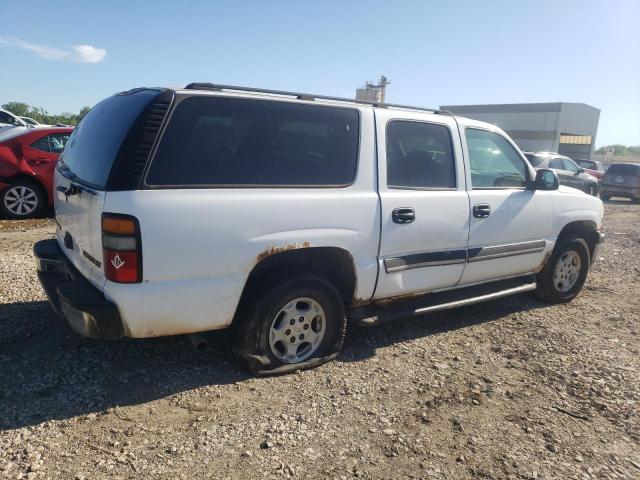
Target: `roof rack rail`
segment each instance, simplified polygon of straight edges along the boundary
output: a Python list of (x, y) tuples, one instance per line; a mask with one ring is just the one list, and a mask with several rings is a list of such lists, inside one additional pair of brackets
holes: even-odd
[(317, 99), (369, 105), (382, 108), (388, 107), (415, 110), (426, 111), (438, 114), (454, 115), (450, 112), (445, 110), (396, 104), (376, 102), (339, 97), (277, 90), (218, 84), (203, 82), (194, 82), (187, 85), (184, 89), (195, 90), (224, 91), (222, 90), (270, 94), (293, 97), (300, 100), (305, 100), (312, 101)]

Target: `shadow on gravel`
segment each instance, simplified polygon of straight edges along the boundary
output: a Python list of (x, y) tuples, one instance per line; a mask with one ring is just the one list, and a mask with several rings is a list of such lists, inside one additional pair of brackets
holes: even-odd
[[(84, 339), (73, 332), (54, 315), (46, 302), (0, 304), (0, 431), (38, 424), (51, 419), (64, 419), (104, 410), (110, 407), (140, 404), (202, 386), (227, 384), (245, 380), (250, 376), (233, 357), (227, 332), (214, 332), (208, 335), (211, 350), (205, 354), (195, 352), (186, 336), (141, 340), (127, 339), (111, 342)], [(363, 360), (375, 355), (377, 349), (395, 343), (463, 328), (475, 324), (498, 320), (514, 313), (544, 306), (527, 295), (523, 295), (425, 317), (411, 318), (375, 328), (351, 327), (344, 350), (337, 361), (350, 362)]]
[(233, 358), (226, 332), (218, 332), (209, 335), (211, 351), (204, 354), (195, 352), (186, 336), (169, 337), (145, 340), (124, 339), (112, 342), (84, 339), (73, 332), (53, 314), (47, 302), (0, 304), (0, 431), (33, 425), (52, 419), (63, 419), (104, 410), (110, 407), (139, 404), (206, 385), (227, 384), (247, 379), (249, 375)]
[(515, 296), (448, 311), (398, 320), (391, 323), (375, 327), (361, 327), (353, 325), (349, 329), (342, 354), (338, 357), (338, 361), (348, 362), (361, 361), (376, 355), (376, 350), (397, 343), (468, 327), (477, 324), (501, 320), (510, 315), (548, 306), (549, 305), (536, 299), (530, 294), (523, 294)]

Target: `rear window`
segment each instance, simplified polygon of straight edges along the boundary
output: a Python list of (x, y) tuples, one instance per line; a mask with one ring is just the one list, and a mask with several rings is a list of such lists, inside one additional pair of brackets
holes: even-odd
[(608, 169), (606, 173), (608, 175), (626, 175), (635, 176), (640, 175), (640, 165), (620, 164), (612, 164)]
[(354, 109), (317, 106), (264, 100), (252, 100), (232, 98), (190, 97), (179, 103), (164, 134), (146, 179), (148, 186), (344, 186), (352, 183), (356, 173), (359, 137), (359, 112)]
[(60, 158), (60, 168), (69, 171), (75, 178), (96, 188), (105, 188), (113, 162), (130, 128), (142, 111), (160, 92), (156, 90), (141, 90), (133, 93), (115, 95), (104, 100), (91, 109), (74, 130), (68, 141)]

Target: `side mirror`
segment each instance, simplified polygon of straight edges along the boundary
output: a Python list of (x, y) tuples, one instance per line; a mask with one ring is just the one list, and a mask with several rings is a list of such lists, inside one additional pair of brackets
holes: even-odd
[(536, 176), (534, 183), (534, 190), (557, 190), (559, 187), (559, 180), (557, 174), (553, 170), (549, 169), (541, 169), (537, 171)]
[(578, 173), (579, 174), (581, 174), (585, 172), (586, 171), (585, 168), (581, 168), (583, 167), (579, 168)]

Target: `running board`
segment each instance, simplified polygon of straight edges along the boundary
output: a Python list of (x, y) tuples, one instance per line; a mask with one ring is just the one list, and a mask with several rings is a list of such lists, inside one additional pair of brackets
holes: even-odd
[[(537, 286), (530, 276), (516, 281), (493, 282), (489, 284), (424, 295), (418, 299), (398, 300), (397, 302), (385, 305), (383, 300), (365, 310), (359, 309), (352, 311), (351, 317), (359, 326), (375, 326), (399, 319), (472, 305), (535, 290)], [(522, 283), (524, 279), (527, 283)]]

